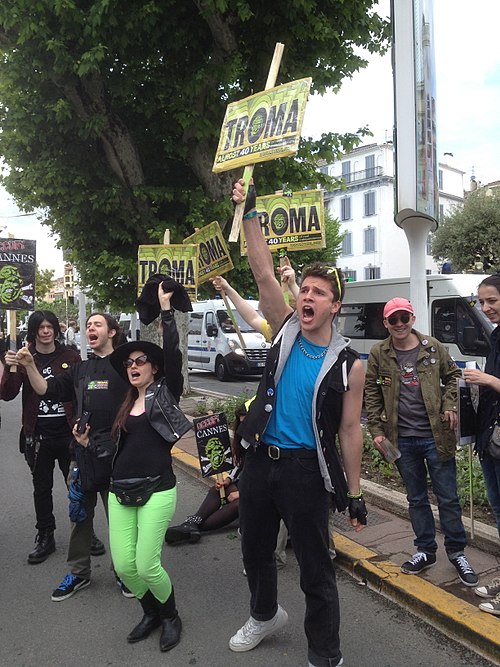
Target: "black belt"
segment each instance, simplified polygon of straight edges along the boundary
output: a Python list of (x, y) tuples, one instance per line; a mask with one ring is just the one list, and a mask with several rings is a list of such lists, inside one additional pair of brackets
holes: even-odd
[(254, 449), (265, 453), (270, 458), (275, 461), (286, 458), (317, 458), (317, 451), (309, 448), (281, 448), (274, 445), (266, 445), (263, 443)]

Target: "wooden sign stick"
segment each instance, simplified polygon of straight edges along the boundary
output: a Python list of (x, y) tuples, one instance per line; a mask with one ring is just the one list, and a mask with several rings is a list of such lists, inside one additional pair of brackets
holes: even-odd
[[(227, 499), (224, 485), (222, 485), (219, 489), (220, 499), (221, 505), (225, 505), (227, 503)], [(216, 477), (217, 481), (221, 484), (223, 484), (224, 480), (222, 473), (217, 473)]]
[[(10, 343), (9, 341), (10, 350), (17, 351), (17, 346), (16, 323), (16, 310), (8, 310), (9, 325), (10, 335)], [(17, 373), (17, 367), (13, 365), (9, 365), (9, 369), (11, 373)]]
[(246, 346), (237, 321), (231, 308), (224, 290), (221, 290), (221, 294), (228, 314), (232, 322), (239, 340), (242, 349), (244, 352)]
[[(289, 304), (289, 293), (288, 280), (285, 281), (281, 275), (281, 286), (283, 294), (284, 299), (287, 305)], [(279, 263), (280, 267), (290, 266), (290, 262), (285, 250), (285, 253), (279, 255)]]
[[(278, 73), (284, 49), (284, 44), (278, 42), (276, 44), (274, 53), (265, 87), (265, 90), (275, 87)], [(238, 242), (240, 227), (243, 217), (244, 206), (245, 202), (240, 203), (235, 208), (231, 231), (229, 237), (229, 242)], [(244, 168), (243, 179), (245, 188), (248, 188), (251, 179), (253, 174), (254, 165), (248, 165)]]

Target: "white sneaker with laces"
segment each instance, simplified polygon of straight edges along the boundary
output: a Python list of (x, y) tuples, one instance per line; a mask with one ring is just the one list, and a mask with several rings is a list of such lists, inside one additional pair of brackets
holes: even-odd
[(475, 592), (478, 596), (489, 599), (489, 598), (493, 598), (500, 593), (500, 577), (496, 577), (488, 584), (484, 586), (480, 586), (475, 588)]
[(229, 647), (232, 651), (239, 652), (243, 652), (248, 651), (254, 648), (266, 637), (270, 634), (282, 628), (287, 622), (288, 618), (288, 614), (282, 607), (278, 605), (278, 609), (274, 617), (267, 621), (258, 621), (251, 616), (247, 621), (229, 641)]
[[(343, 659), (342, 657), (335, 667), (341, 667), (343, 664)], [(309, 660), (308, 665), (308, 667), (315, 667), (315, 665), (313, 665)]]

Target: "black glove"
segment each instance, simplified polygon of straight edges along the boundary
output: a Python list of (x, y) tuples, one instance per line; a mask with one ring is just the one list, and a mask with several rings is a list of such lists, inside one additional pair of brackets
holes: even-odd
[(363, 497), (355, 499), (350, 498), (348, 507), (349, 513), (351, 519), (357, 519), (361, 525), (367, 525), (367, 514), (368, 514), (365, 502)]

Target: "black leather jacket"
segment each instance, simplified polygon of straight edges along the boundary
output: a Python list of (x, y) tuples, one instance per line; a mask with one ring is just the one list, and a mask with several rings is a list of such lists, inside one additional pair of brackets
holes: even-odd
[(161, 311), (161, 317), (163, 325), (163, 351), (165, 375), (147, 388), (145, 396), (145, 410), (151, 425), (169, 444), (173, 444), (192, 428), (191, 423), (182, 412), (178, 404), (183, 388), (182, 365), (182, 355), (179, 348), (179, 338), (173, 311)]

